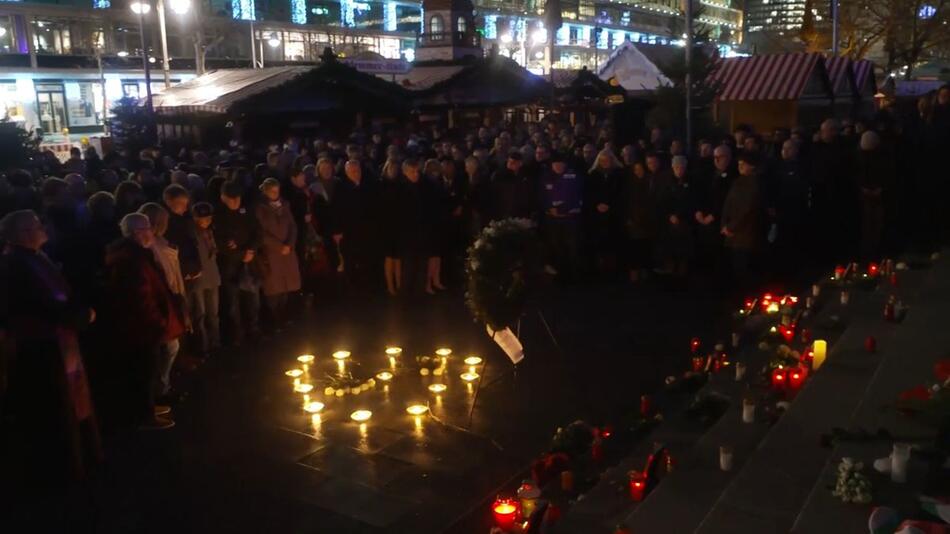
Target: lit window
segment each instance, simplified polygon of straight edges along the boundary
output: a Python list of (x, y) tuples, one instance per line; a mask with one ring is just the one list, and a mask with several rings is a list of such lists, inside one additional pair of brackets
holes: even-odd
[[(433, 35), (433, 38), (441, 38), (441, 34), (444, 30), (443, 18), (439, 15), (434, 15), (430, 18), (429, 27), (429, 33)], [(440, 37), (434, 37), (438, 35)]]
[(457, 31), (461, 33), (465, 33), (467, 30), (467, 22), (464, 16), (459, 16), (457, 20)]

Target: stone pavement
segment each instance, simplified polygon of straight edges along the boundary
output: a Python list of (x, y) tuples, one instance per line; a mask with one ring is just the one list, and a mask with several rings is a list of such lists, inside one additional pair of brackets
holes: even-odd
[[(848, 306), (837, 304), (838, 291), (823, 290), (824, 305), (813, 322), (814, 337), (829, 340), (829, 360), (806, 383), (785, 414), (770, 428), (763, 420), (759, 404), (756, 424), (741, 423), (742, 386), (718, 373), (704, 389), (732, 402), (729, 410), (708, 429), (672, 416), (622, 461), (603, 476), (602, 481), (571, 508), (557, 531), (594, 534), (611, 532), (615, 524), (626, 524), (633, 532), (772, 533), (858, 532), (865, 528), (869, 507), (842, 505), (825, 486), (834, 485), (834, 471), (841, 456), (851, 455), (870, 463), (889, 452), (890, 441), (844, 443), (833, 449), (821, 447), (821, 438), (835, 427), (863, 428), (872, 433), (883, 426), (904, 440), (932, 438), (934, 432), (898, 415), (892, 405), (898, 393), (931, 378), (933, 363), (950, 348), (950, 325), (944, 324), (950, 313), (950, 261), (940, 259), (932, 268), (902, 272), (898, 289), (883, 284), (873, 291), (853, 290)], [(676, 467), (641, 504), (631, 503), (626, 492), (626, 471), (642, 468), (653, 440), (669, 444), (677, 461)], [(879, 499), (911, 508), (911, 491), (896, 487), (881, 476), (874, 480)], [(901, 324), (886, 323), (882, 317), (883, 302), (894, 291), (911, 309)], [(719, 470), (719, 446), (726, 443), (734, 448), (734, 468), (730, 473)], [(750, 375), (767, 355), (748, 346), (738, 358), (748, 363)], [(863, 348), (867, 335), (877, 336), (878, 352), (869, 355)]]

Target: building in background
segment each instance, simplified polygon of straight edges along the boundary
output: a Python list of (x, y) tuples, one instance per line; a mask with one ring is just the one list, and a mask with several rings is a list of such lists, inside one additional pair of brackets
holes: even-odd
[[(152, 66), (152, 91), (165, 89), (160, 31), (155, 7), (142, 18), (149, 45), (146, 53), (142, 50), (139, 18), (130, 8), (130, 0), (73, 0), (18, 2), (0, 1), (0, 118), (6, 117), (43, 134), (46, 140), (67, 141), (64, 132), (74, 137), (102, 134), (109, 109), (119, 98), (145, 96), (143, 54)], [(417, 0), (165, 0), (166, 37), (170, 68), (169, 79), (173, 84), (196, 76), (196, 37), (205, 45), (205, 69), (251, 67), (253, 57), (259, 67), (316, 63), (327, 46), (342, 58), (381, 58), (413, 62), (418, 35), (425, 17)], [(680, 0), (561, 0), (564, 26), (550, 36), (541, 22), (546, 0), (474, 0), (474, 21), (483, 49), (498, 48), (499, 53), (540, 74), (552, 68), (596, 68), (607, 59), (610, 50), (627, 41), (669, 46), (682, 46)], [(698, 20), (727, 55), (742, 41), (743, 14), (726, 0), (700, 0)], [(556, 39), (555, 58), (548, 57), (547, 39)]]
[(809, 0), (747, 0), (744, 13), (745, 29), (745, 44), (747, 49), (759, 53), (775, 53), (801, 51), (806, 48), (805, 40), (820, 35), (828, 35), (828, 43), (830, 46), (831, 19), (829, 2)]

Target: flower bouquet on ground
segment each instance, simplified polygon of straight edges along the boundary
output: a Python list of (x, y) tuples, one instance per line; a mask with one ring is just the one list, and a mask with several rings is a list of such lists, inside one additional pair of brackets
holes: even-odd
[(872, 489), (870, 480), (862, 473), (863, 465), (861, 462), (854, 462), (853, 458), (843, 457), (838, 467), (836, 484), (832, 492), (833, 495), (839, 498), (846, 503), (866, 504), (870, 502), (872, 497), (871, 492)]

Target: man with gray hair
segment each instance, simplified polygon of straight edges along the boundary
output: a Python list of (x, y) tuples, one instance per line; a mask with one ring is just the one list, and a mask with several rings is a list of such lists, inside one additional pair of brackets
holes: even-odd
[(713, 149), (713, 169), (695, 175), (695, 185), (692, 190), (696, 207), (693, 217), (697, 225), (696, 257), (698, 265), (709, 274), (720, 267), (722, 246), (723, 239), (720, 232), (720, 218), (726, 197), (737, 175), (731, 148), (724, 143)]

